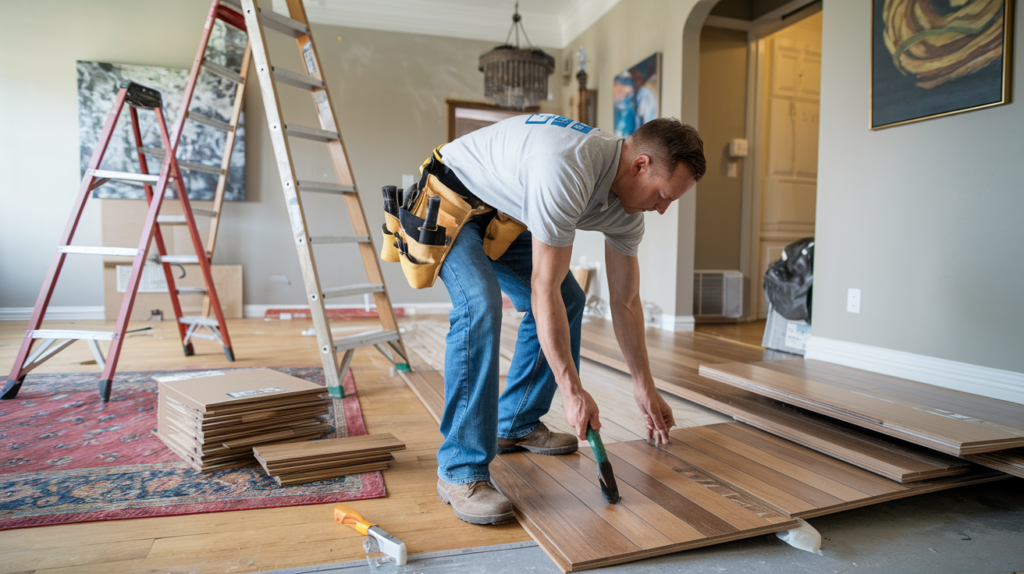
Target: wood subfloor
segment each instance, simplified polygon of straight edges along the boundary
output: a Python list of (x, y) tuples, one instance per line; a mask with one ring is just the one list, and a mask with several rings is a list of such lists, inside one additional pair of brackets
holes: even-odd
[[(333, 504), (50, 526), (0, 532), (0, 572), (95, 572), (99, 573), (244, 572), (363, 560), (362, 535), (333, 521)], [(459, 521), (436, 496), (436, 450), (442, 441), (435, 422), (400, 377), (392, 375), (389, 364), (377, 351), (362, 349), (357, 351), (352, 368), (369, 433), (389, 432), (407, 445), (384, 474), (388, 497), (345, 503), (406, 543), (409, 554), (529, 541), (531, 537), (516, 523), (482, 528)], [(197, 356), (183, 357), (173, 322), (133, 323), (132, 328), (151, 326), (151, 330), (127, 336), (118, 371), (206, 369), (240, 367), (295, 367), (320, 365), (315, 337), (301, 337), (300, 332), (311, 327), (311, 321), (265, 321), (259, 318), (228, 321), (237, 361), (229, 364), (217, 343), (196, 341)], [(98, 372), (87, 346), (77, 342), (35, 372)], [(24, 334), (25, 322), (0, 322), (0, 369), (6, 379)], [(86, 330), (112, 330), (113, 322), (51, 321), (45, 327)], [(376, 322), (335, 322), (335, 327), (365, 326), (372, 330)], [(22, 389), (22, 394), (31, 393), (30, 379)], [(403, 328), (416, 321), (403, 319)]]

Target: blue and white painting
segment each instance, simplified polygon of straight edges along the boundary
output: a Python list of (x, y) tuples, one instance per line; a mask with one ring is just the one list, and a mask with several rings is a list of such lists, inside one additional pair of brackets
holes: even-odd
[(660, 53), (656, 53), (615, 77), (613, 87), (614, 123), (614, 133), (621, 137), (627, 137), (642, 125), (658, 117), (660, 97), (659, 82)]
[[(83, 176), (100, 137), (105, 120), (115, 102), (117, 90), (124, 83), (133, 81), (161, 92), (165, 118), (171, 138), (189, 73), (189, 69), (181, 69), (124, 64), (77, 61), (79, 114), (80, 169)], [(220, 168), (227, 136), (225, 131), (187, 120), (178, 146), (177, 160)], [(200, 73), (189, 110), (224, 122), (230, 122), (237, 84), (204, 71)], [(122, 111), (100, 169), (136, 173), (140, 171), (128, 106)], [(206, 60), (239, 72), (246, 43), (245, 34), (218, 21), (212, 32)], [(245, 133), (243, 112), (237, 127), (225, 192), (225, 200), (242, 202), (245, 198)], [(189, 200), (213, 200), (218, 178), (216, 174), (182, 169)], [(94, 198), (145, 199), (145, 193), (141, 186), (118, 182), (110, 182), (92, 191)], [(138, 110), (144, 148), (163, 148), (155, 114), (149, 110)], [(150, 154), (146, 161), (149, 173), (158, 174), (164, 157)], [(167, 186), (165, 198), (177, 198), (177, 187), (172, 183)]]

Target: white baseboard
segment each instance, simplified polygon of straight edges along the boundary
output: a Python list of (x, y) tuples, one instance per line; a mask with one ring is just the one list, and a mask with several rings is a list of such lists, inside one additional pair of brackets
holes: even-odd
[[(452, 308), (452, 303), (410, 303), (406, 304), (394, 303), (393, 308), (402, 308), (407, 315), (447, 314)], [(268, 310), (277, 309), (308, 309), (308, 305), (297, 304), (293, 305), (282, 304), (278, 305), (252, 305), (246, 304), (243, 310), (243, 318), (263, 318)], [(358, 304), (336, 304), (325, 306), (329, 309), (365, 309), (366, 305)], [(371, 310), (376, 305), (370, 305)]]
[(805, 358), (833, 363), (868, 371), (934, 385), (940, 387), (1018, 403), (1024, 405), (1024, 373), (1003, 370), (877, 347), (821, 337), (813, 336), (807, 342)]
[[(104, 306), (54, 306), (50, 305), (47, 309), (44, 319), (51, 320), (105, 320)], [(0, 307), (0, 321), (29, 321), (34, 307)]]
[(662, 314), (660, 323), (658, 326), (663, 330), (675, 332), (683, 332), (694, 331), (695, 320), (693, 316), (674, 316), (666, 314)]

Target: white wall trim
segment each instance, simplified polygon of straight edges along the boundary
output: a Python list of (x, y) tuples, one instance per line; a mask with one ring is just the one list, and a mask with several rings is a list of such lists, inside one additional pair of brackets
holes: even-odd
[[(403, 308), (408, 315), (420, 315), (446, 313), (453, 308), (452, 303), (393, 303), (393, 308)], [(295, 304), (291, 305), (286, 304), (268, 305), (255, 305), (245, 304), (243, 311), (243, 318), (264, 318), (267, 311), (274, 309), (309, 309), (308, 305)], [(328, 304), (326, 309), (366, 309), (365, 305), (359, 304)], [(371, 309), (376, 307), (372, 304)]]
[[(50, 305), (43, 319), (48, 320), (105, 320), (104, 306), (54, 306)], [(7, 307), (0, 309), (0, 321), (28, 321), (35, 307)]]
[(693, 316), (689, 315), (683, 316), (675, 316), (667, 314), (662, 314), (660, 323), (658, 326), (663, 330), (675, 332), (683, 332), (694, 331), (695, 320)]
[(812, 336), (807, 343), (805, 358), (828, 362), (868, 371), (916, 381), (946, 388), (1013, 402), (1024, 405), (1024, 373), (1009, 371), (844, 341)]

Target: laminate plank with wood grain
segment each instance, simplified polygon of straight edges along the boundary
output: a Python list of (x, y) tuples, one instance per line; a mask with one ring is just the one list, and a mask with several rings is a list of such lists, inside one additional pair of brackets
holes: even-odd
[[(862, 380), (875, 379), (875, 374), (814, 361), (804, 361), (803, 377), (774, 369), (774, 361), (748, 363), (705, 364), (700, 366), (700, 375), (853, 424), (896, 437), (949, 454), (960, 456), (1024, 446), (1024, 406), (989, 398), (995, 412), (1000, 413), (1017, 407), (1020, 417), (1013, 427), (962, 414), (960, 410), (950, 410), (933, 406), (925, 400), (915, 402), (897, 398), (886, 392), (883, 383), (875, 389), (851, 389), (824, 382), (810, 370), (845, 373), (851, 378), (858, 377)], [(973, 405), (982, 404), (977, 398), (971, 397)], [(953, 396), (946, 393), (947, 407)], [(935, 395), (941, 395), (942, 389), (936, 387)], [(977, 406), (969, 409), (977, 413)], [(792, 369), (790, 364), (781, 368)]]
[(744, 493), (785, 516), (807, 518), (939, 490), (1009, 478), (1001, 473), (976, 468), (964, 475), (934, 479), (905, 484), (885, 480), (861, 469), (740, 423), (726, 423), (671, 431), (672, 442), (659, 448), (680, 460), (693, 465), (726, 485)]
[[(757, 362), (763, 360), (763, 350), (698, 333), (667, 333), (657, 329), (647, 329), (646, 336), (649, 359), (655, 383), (659, 389), (731, 416), (738, 420), (893, 480), (906, 482), (967, 473), (971, 467), (964, 461), (880, 434), (876, 435), (859, 427), (778, 402), (750, 391), (703, 377), (699, 373), (700, 364), (714, 362), (716, 358), (730, 357), (732, 362)], [(609, 321), (595, 320), (584, 324), (581, 355), (589, 359), (625, 373), (627, 369)], [(772, 368), (782, 371), (803, 369), (804, 360), (770, 361)], [(874, 388), (877, 384), (853, 382), (863, 388)]]
[[(760, 505), (754, 500), (703, 475), (693, 476), (693, 469), (687, 466), (688, 475), (671, 469), (656, 468), (669, 473), (657, 478), (610, 453), (623, 499), (618, 505), (608, 505), (596, 483), (597, 467), (587, 451), (558, 457), (519, 453), (500, 455), (491, 465), (492, 481), (511, 500), (517, 519), (561, 570), (574, 571), (606, 566), (796, 527), (795, 521)], [(647, 462), (665, 454), (643, 441), (632, 441), (608, 445), (620, 450), (638, 449), (631, 457), (652, 468)]]

